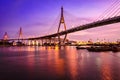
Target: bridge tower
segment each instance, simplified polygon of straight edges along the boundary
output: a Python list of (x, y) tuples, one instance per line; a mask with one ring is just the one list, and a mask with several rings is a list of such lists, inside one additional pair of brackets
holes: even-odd
[(57, 34), (58, 32), (58, 35), (59, 45), (61, 45), (61, 43), (65, 43), (67, 35), (66, 33), (63, 39), (63, 41), (61, 41), (60, 34), (59, 35), (61, 23), (62, 24), (64, 25), (64, 30), (66, 30), (66, 26), (64, 17), (63, 12), (63, 7), (61, 7), (61, 15), (59, 24)]
[(3, 40), (8, 40), (8, 35), (6, 31), (3, 37)]
[(22, 30), (22, 28), (20, 27), (18, 39), (19, 42), (19, 39), (22, 39), (22, 33), (23, 35)]

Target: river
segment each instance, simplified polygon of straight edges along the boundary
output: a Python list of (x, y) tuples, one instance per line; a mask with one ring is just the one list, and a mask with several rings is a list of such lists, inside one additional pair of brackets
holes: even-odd
[(60, 48), (56, 46), (57, 47), (48, 47), (28, 46), (24, 46), (22, 47), (0, 47), (0, 80), (120, 80), (120, 52), (114, 52), (110, 51), (106, 52), (90, 52), (85, 49), (78, 50), (74, 47), (70, 46), (62, 47)]

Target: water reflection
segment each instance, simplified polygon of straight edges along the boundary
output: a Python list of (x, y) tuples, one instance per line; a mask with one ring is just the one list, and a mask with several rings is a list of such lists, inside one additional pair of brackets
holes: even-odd
[(69, 47), (65, 48), (66, 57), (68, 66), (68, 70), (70, 74), (72, 80), (76, 80), (78, 72), (78, 63), (77, 65), (78, 61), (78, 57), (79, 58), (76, 50), (74, 49), (69, 49)]
[[(32, 46), (28, 46), (26, 47), (12, 47), (0, 48), (0, 54), (1, 58), (0, 59), (0, 64), (1, 62), (2, 66), (0, 66), (1, 75), (3, 75), (4, 76), (0, 76), (0, 79), (6, 80), (8, 79), (7, 77), (14, 80), (14, 79), (19, 80), (17, 79), (26, 80), (49, 80), (91, 80), (119, 80), (120, 78), (120, 70), (119, 55), (120, 53), (106, 52), (96, 53), (98, 52), (89, 52), (86, 50), (76, 50), (75, 47), (71, 47), (67, 46), (63, 47), (60, 48), (59, 46), (51, 47), (44, 47)], [(12, 75), (16, 75), (17, 76), (16, 78)], [(9, 73), (8, 71), (9, 69)]]
[(111, 70), (110, 66), (111, 68), (111, 66), (108, 61), (110, 61), (110, 59), (109, 59), (105, 56), (109, 56), (107, 54), (103, 52), (102, 54), (101, 52), (101, 59), (105, 61), (102, 61), (101, 68), (101, 73), (102, 79), (100, 80), (113, 80), (112, 77)]

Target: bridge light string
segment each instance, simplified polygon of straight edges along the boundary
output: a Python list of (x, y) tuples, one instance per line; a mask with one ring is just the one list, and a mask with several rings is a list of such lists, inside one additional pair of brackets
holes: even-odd
[[(67, 29), (73, 28), (80, 25), (83, 25), (87, 23), (89, 23), (93, 21), (93, 19), (89, 20), (84, 18), (79, 18), (76, 16), (65, 10), (63, 11), (64, 12), (64, 19), (65, 19), (65, 23), (67, 23)], [(56, 31), (58, 27), (58, 24), (60, 19), (60, 14), (57, 17), (51, 27), (48, 29), (47, 34), (56, 33)], [(62, 30), (62, 27), (61, 27), (61, 30)], [(80, 22), (78, 23), (78, 21)], [(57, 22), (57, 25), (56, 25)], [(82, 20), (82, 19), (84, 19)], [(58, 19), (59, 19), (59, 20)], [(79, 20), (80, 20), (80, 21)], [(54, 31), (55, 30), (55, 31)]]
[(73, 28), (80, 25), (84, 25), (84, 24), (92, 22), (94, 20), (92, 18), (88, 18), (80, 17), (76, 16), (65, 10), (64, 12), (65, 14), (65, 20), (68, 27), (67, 26), (68, 29)]
[[(54, 25), (53, 27), (55, 27)], [(59, 20), (58, 19), (58, 21), (59, 21)], [(66, 20), (65, 19), (65, 21), (66, 21)], [(57, 25), (57, 27), (58, 27), (58, 26)]]
[(104, 18), (110, 18), (116, 16), (116, 14), (115, 16), (117, 9), (118, 11), (118, 8), (120, 1), (115, 4), (113, 5), (116, 5), (112, 8), (110, 10), (106, 15)]
[(112, 14), (109, 16), (116, 17), (114, 16), (119, 16), (120, 8), (120, 2), (119, 2), (117, 7), (114, 11), (113, 14)]
[[(76, 16), (68, 12), (66, 10), (63, 11), (64, 12), (64, 19), (65, 19), (65, 23), (67, 23), (67, 28), (73, 28), (73, 25), (74, 25), (74, 27), (78, 25), (75, 25), (75, 23), (74, 22), (80, 18), (76, 17)], [(56, 33), (56, 31), (58, 27), (58, 24), (61, 16), (60, 15), (61, 12), (59, 12), (59, 14), (52, 25), (48, 30), (47, 34)], [(63, 27), (60, 28), (61, 31), (64, 30)], [(80, 25), (80, 24), (77, 24)], [(69, 23), (69, 24), (68, 24)], [(61, 25), (62, 26), (62, 25)]]
[(116, 8), (116, 5), (118, 5), (117, 2), (118, 4), (118, 0), (114, 2), (113, 3), (109, 9), (108, 7), (108, 12), (104, 15), (102, 19), (109, 18), (111, 17), (110, 14), (113, 13)]
[(102, 20), (106, 18), (109, 18), (109, 14), (110, 14), (115, 11), (113, 11), (114, 9), (115, 7), (116, 9), (116, 3), (117, 5), (118, 1), (114, 1), (103, 13), (104, 14), (100, 15), (100, 18), (99, 16), (97, 20)]
[(114, 6), (108, 14), (107, 17), (108, 18), (114, 17), (119, 15), (116, 15), (117, 13), (120, 9), (118, 8), (120, 8), (119, 4), (120, 6), (120, 1), (116, 3), (115, 8)]
[(77, 19), (77, 17), (70, 13), (64, 10), (64, 15), (66, 24), (68, 29), (75, 27), (75, 19)]
[(64, 15), (67, 26), (68, 29), (71, 28), (75, 27), (76, 23), (75, 25), (75, 20), (77, 20), (77, 17), (69, 12), (65, 10), (64, 11)]
[[(111, 10), (113, 10), (114, 6), (116, 6), (116, 3), (118, 3), (118, 0), (115, 0), (115, 1), (113, 0), (112, 3), (96, 20), (96, 21), (104, 19), (106, 17), (106, 15), (108, 15), (108, 14)], [(113, 1), (114, 1), (114, 2)]]
[(116, 14), (116, 15), (120, 15), (120, 9)]
[[(65, 21), (67, 22), (68, 20), (68, 23), (72, 23), (68, 26), (71, 26), (68, 28), (74, 28), (72, 27), (74, 24), (74, 27), (85, 24), (89, 22), (87, 19), (78, 17), (74, 15), (67, 11), (65, 11), (65, 15), (66, 19), (69, 19)], [(79, 20), (79, 24), (78, 22)]]
[[(99, 17), (98, 15), (98, 19), (97, 17), (95, 21), (102, 20), (104, 15), (110, 10), (108, 9), (112, 7), (110, 6), (106, 9), (105, 10)], [(113, 4), (112, 5), (113, 7)]]
[(118, 13), (120, 12), (120, 8), (118, 8), (114, 13), (109, 16), (116, 17), (114, 16), (119, 16)]

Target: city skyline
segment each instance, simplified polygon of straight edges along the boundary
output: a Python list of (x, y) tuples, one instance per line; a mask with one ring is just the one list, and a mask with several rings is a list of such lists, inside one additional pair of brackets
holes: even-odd
[[(67, 25), (67, 29), (91, 22), (95, 21), (113, 2), (112, 0), (85, 0), (87, 1), (81, 0), (1, 0), (0, 3), (0, 22), (1, 20), (0, 27), (1, 27), (0, 32), (0, 38), (3, 38), (4, 33), (7, 32), (9, 37), (11, 38), (15, 38), (18, 37), (18, 32), (20, 27), (22, 27), (23, 31), (23, 37), (33, 37), (42, 36), (48, 34), (57, 32), (57, 28), (59, 23), (60, 10), (61, 6), (63, 6), (65, 11), (64, 15), (66, 24)], [(119, 39), (119, 33), (120, 35), (119, 29), (120, 31), (119, 24), (119, 23), (115, 24), (100, 27), (77, 32), (70, 34), (68, 34), (68, 39), (73, 40), (87, 40), (91, 39), (94, 41), (98, 39), (105, 39), (110, 41), (114, 41), (118, 39)]]

